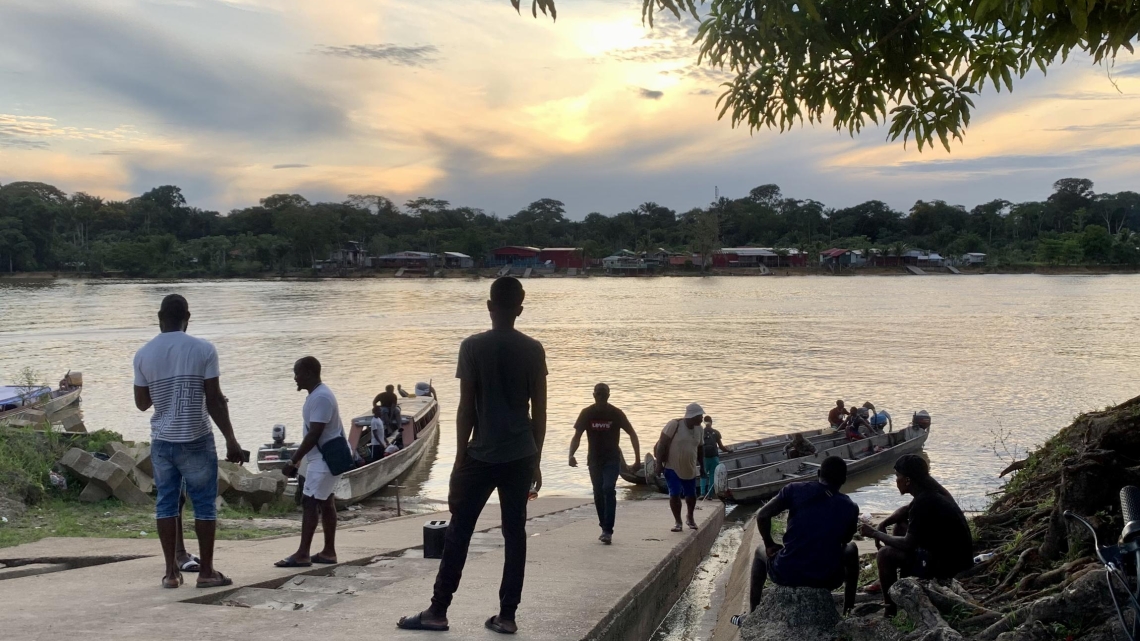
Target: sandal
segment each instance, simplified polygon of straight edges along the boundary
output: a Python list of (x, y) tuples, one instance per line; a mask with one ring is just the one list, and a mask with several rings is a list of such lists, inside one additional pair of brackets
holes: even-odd
[(517, 631), (517, 625), (515, 630), (508, 629), (500, 622), (498, 616), (491, 616), (485, 623), (485, 627), (488, 629), (501, 634), (515, 634)]
[(680, 532), (684, 529), (681, 523), (677, 523), (676, 525), (672, 527), (670, 531), (673, 532)]
[(289, 568), (312, 567), (312, 561), (304, 562), (300, 562), (295, 560), (294, 556), (291, 555), (283, 559), (274, 563), (274, 567), (285, 568)]
[(175, 589), (183, 585), (184, 581), (182, 574), (178, 573), (176, 579), (164, 576), (162, 579), (161, 584), (163, 588), (171, 589)]
[(693, 530), (697, 530), (698, 529), (698, 525), (693, 521), (689, 521), (687, 524), (689, 528)]
[(179, 568), (181, 572), (196, 573), (200, 571), (200, 558), (192, 554), (188, 554), (188, 560), (180, 565)]
[(199, 578), (196, 584), (196, 587), (202, 589), (222, 587), (232, 585), (234, 581), (220, 572), (216, 572), (216, 576), (205, 580)]
[(402, 617), (396, 624), (398, 628), (408, 630), (441, 631), (449, 631), (449, 624), (425, 623), (422, 619), (422, 612), (408, 617)]
[(319, 553), (311, 556), (311, 563), (318, 564), (336, 564), (339, 562), (335, 559), (336, 558), (332, 559), (322, 556)]

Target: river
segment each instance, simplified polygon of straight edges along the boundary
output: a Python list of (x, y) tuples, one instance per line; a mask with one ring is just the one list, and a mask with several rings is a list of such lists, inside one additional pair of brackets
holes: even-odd
[[(825, 415), (838, 397), (858, 405), (868, 399), (904, 425), (915, 410), (926, 409), (934, 418), (927, 449), (933, 472), (967, 508), (980, 509), (999, 482), (995, 475), (1005, 464), (993, 449), (1021, 450), (1044, 441), (1079, 413), (1140, 395), (1140, 275), (1086, 276), (989, 275), (985, 276), (572, 279), (525, 280), (528, 299), (518, 327), (545, 343), (549, 369), (549, 429), (543, 467), (546, 493), (584, 495), (590, 490), (586, 468), (567, 467), (566, 452), (578, 410), (589, 403), (593, 384), (606, 381), (649, 449), (666, 421), (681, 414), (686, 402), (699, 401), (729, 442), (825, 425)], [(444, 499), (455, 448), (453, 416), (459, 388), (454, 374), (459, 341), (489, 325), (484, 303), (490, 280), (414, 280), (368, 279), (309, 281), (148, 281), (64, 280), (30, 283), (0, 280), (0, 381), (16, 381), (25, 366), (54, 382), (69, 368), (84, 372), (83, 413), (88, 429), (115, 429), (131, 439), (148, 440), (148, 415), (133, 408), (132, 354), (157, 331), (156, 307), (167, 292), (183, 293), (191, 305), (190, 332), (214, 342), (220, 353), (222, 380), (239, 440), (249, 450), (266, 441), (275, 422), (287, 424), (291, 437), (299, 437), (302, 396), (292, 381), (292, 363), (302, 355), (318, 356), (345, 417), (364, 413), (384, 384), (433, 380), (445, 412), (437, 458), (409, 490), (424, 498)], [(885, 511), (901, 504), (888, 471), (847, 488), (865, 511)], [(621, 483), (620, 498), (637, 492)]]

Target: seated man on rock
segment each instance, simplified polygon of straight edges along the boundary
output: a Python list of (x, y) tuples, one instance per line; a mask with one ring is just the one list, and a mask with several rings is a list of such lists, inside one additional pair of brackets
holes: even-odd
[[(839, 491), (847, 477), (847, 465), (841, 457), (830, 456), (821, 463), (817, 481), (792, 483), (786, 486), (758, 512), (757, 523), (765, 547), (757, 550), (753, 563), (751, 577), (750, 607), (754, 611), (761, 601), (762, 591), (768, 577), (777, 585), (789, 587), (806, 587), (833, 590), (845, 584), (844, 612), (853, 609), (859, 571), (858, 552), (855, 544), (851, 542), (857, 528), (859, 509), (851, 499)], [(782, 545), (776, 544), (772, 537), (772, 519), (785, 511), (789, 513)]]
[(972, 537), (966, 517), (949, 492), (930, 476), (928, 463), (918, 455), (909, 454), (901, 457), (895, 462), (896, 484), (901, 494), (910, 494), (914, 497), (909, 506), (896, 512), (888, 520), (894, 524), (906, 516), (905, 530), (898, 522), (895, 531), (906, 531), (902, 536), (887, 534), (883, 525), (878, 530), (867, 524), (861, 525), (861, 534), (883, 545), (877, 557), (879, 579), (886, 606), (885, 616), (894, 616), (897, 610), (888, 592), (899, 576), (911, 576), (921, 579), (948, 579), (969, 568), (973, 564)]

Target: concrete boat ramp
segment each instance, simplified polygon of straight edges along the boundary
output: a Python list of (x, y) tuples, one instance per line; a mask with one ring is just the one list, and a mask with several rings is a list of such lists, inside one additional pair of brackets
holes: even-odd
[[(295, 550), (296, 535), (251, 541), (219, 541), (216, 554), (218, 568), (235, 580), (233, 586), (211, 590), (196, 590), (192, 573), (182, 588), (168, 591), (159, 586), (163, 568), (157, 540), (52, 538), (20, 547), (0, 549), (0, 564), (48, 559), (71, 568), (0, 581), (0, 638), (27, 640), (67, 639), (133, 641), (161, 639), (226, 640), (319, 639), (323, 640), (406, 639), (502, 639), (482, 626), (485, 619), (496, 613), (503, 558), (496, 506), (489, 504), (478, 526), (459, 591), (449, 612), (450, 633), (400, 631), (395, 620), (428, 606), (438, 561), (422, 559), (423, 523), (447, 517), (446, 512), (402, 517), (374, 524), (337, 530), (337, 544), (341, 565), (298, 569), (278, 569), (271, 564)], [(698, 505), (699, 530), (671, 533), (672, 518), (665, 500), (620, 501), (613, 546), (601, 545), (593, 503), (586, 499), (542, 498), (529, 505), (527, 580), (518, 614), (519, 640), (647, 640), (686, 587), (720, 531), (725, 512), (720, 502)]]

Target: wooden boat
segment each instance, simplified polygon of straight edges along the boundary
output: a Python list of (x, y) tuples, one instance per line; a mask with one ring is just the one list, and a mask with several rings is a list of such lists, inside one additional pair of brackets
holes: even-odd
[[(380, 491), (416, 463), (428, 448), (430, 441), (439, 438), (439, 403), (429, 395), (404, 398), (400, 402), (404, 448), (381, 459), (349, 471), (341, 475), (334, 491), (337, 505), (342, 507), (356, 503)], [(368, 428), (373, 415), (367, 414), (353, 419), (352, 424)], [(360, 439), (363, 444), (367, 442), (367, 429)]]
[(814, 455), (769, 465), (729, 478), (725, 476), (723, 487), (717, 489), (718, 496), (728, 501), (739, 503), (755, 502), (765, 500), (775, 495), (785, 486), (793, 482), (809, 480), (815, 477), (823, 460), (831, 456), (840, 456), (847, 461), (849, 476), (881, 466), (892, 465), (900, 456), (920, 452), (929, 435), (929, 428), (913, 424), (903, 430), (875, 435), (865, 439), (842, 443), (819, 451)]
[[(342, 474), (334, 490), (337, 505), (342, 507), (359, 502), (381, 490), (418, 462), (433, 441), (439, 438), (439, 404), (432, 396), (415, 396), (400, 399), (399, 405), (401, 412), (404, 448), (381, 459), (354, 469)], [(275, 441), (259, 448), (257, 462), (260, 471), (280, 469), (290, 460), (299, 443), (284, 442), (283, 426), (277, 426), (274, 431)], [(358, 448), (362, 453), (367, 453), (370, 437), (369, 428), (372, 417), (370, 413), (352, 419), (350, 425), (363, 428)], [(303, 462), (299, 473), (303, 478), (305, 466)]]
[(68, 372), (57, 389), (53, 390), (46, 386), (0, 386), (0, 423), (37, 423), (57, 412), (79, 401), (82, 389), (82, 374), (78, 372)]

